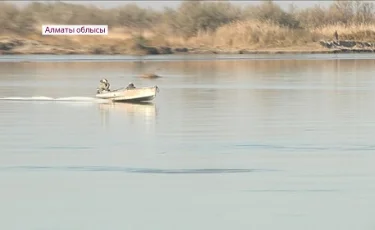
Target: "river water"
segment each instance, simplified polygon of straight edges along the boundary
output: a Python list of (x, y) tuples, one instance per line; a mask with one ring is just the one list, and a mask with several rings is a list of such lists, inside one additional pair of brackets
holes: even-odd
[[(137, 230), (246, 229), (269, 230), (273, 229), (368, 230), (375, 228), (375, 221), (372, 216), (375, 210), (375, 102), (375, 62), (372, 55), (343, 54), (339, 55), (263, 55), (219, 56), (205, 55), (136, 57), (110, 56), (0, 56), (0, 229), (15, 230), (79, 230), (126, 229)], [(158, 85), (161, 90), (152, 104), (113, 104), (96, 100), (94, 96), (100, 78), (107, 78), (113, 88), (120, 88), (132, 81), (137, 87)], [(144, 79), (136, 77), (142, 73), (155, 71), (163, 77), (158, 79)]]

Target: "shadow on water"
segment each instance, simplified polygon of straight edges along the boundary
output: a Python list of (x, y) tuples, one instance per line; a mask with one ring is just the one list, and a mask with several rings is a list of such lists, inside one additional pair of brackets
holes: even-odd
[(134, 168), (122, 167), (100, 166), (67, 166), (63, 167), (35, 166), (13, 166), (15, 167), (9, 166), (11, 167), (0, 167), (0, 171), (9, 171), (13, 170), (30, 171), (74, 171), (97, 172), (116, 172), (131, 173), (154, 174), (217, 174), (240, 173), (263, 172), (269, 172), (278, 171), (280, 170), (262, 169), (167, 169), (145, 168)]

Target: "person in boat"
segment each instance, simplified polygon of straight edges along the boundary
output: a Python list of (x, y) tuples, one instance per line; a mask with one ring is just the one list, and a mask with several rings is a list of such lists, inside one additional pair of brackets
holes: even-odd
[(133, 83), (129, 83), (129, 85), (125, 88), (128, 89), (135, 89), (136, 88)]
[(110, 90), (110, 85), (107, 79), (101, 79), (100, 82), (99, 86), (97, 90), (98, 93), (103, 93), (101, 92), (105, 91), (109, 92)]

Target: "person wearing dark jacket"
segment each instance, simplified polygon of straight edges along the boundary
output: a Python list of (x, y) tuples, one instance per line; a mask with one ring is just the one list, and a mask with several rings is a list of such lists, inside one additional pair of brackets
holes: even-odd
[(98, 93), (101, 93), (105, 91), (109, 92), (110, 90), (110, 85), (107, 79), (101, 79), (100, 82), (99, 86), (97, 90)]

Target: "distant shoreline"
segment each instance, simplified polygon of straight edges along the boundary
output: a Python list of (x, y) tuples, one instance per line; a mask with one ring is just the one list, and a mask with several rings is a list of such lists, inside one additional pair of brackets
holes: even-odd
[(159, 53), (143, 53), (131, 52), (117, 53), (107, 52), (95, 53), (87, 51), (62, 50), (58, 51), (50, 50), (43, 51), (35, 50), (29, 49), (31, 50), (14, 51), (10, 50), (8, 51), (4, 51), (0, 50), (0, 56), (25, 55), (93, 55), (97, 56), (104, 55), (118, 55), (141, 56), (145, 56), (174, 55), (203, 55), (208, 54), (217, 55), (231, 55), (236, 54), (240, 55), (253, 54), (309, 54), (332, 54), (351, 53), (355, 54), (364, 53), (375, 53), (375, 50), (363, 49), (335, 49), (313, 50), (296, 50), (290, 49), (290, 50), (283, 48), (282, 50), (275, 48), (276, 49), (262, 50), (248, 50), (228, 51), (216, 50), (196, 49), (192, 51), (181, 52)]
[(195, 49), (182, 52), (177, 51), (153, 53), (141, 52), (103, 52), (97, 53), (88, 51), (70, 50), (66, 49), (55, 50), (52, 48), (45, 47), (45, 50), (25, 49), (21, 51), (15, 50), (16, 51), (10, 50), (0, 50), (0, 55), (9, 55), (7, 56), (16, 55), (93, 55), (97, 56), (104, 55), (118, 55), (141, 56), (177, 55), (203, 55), (208, 54), (217, 55), (228, 55), (239, 54), (237, 55), (245, 54), (243, 55), (250, 54), (311, 54), (328, 54), (351, 53), (375, 53), (375, 49), (326, 49), (316, 50), (310, 49), (302, 50), (286, 49), (288, 48), (279, 49), (275, 48), (271, 49), (249, 50), (243, 50), (227, 51), (211, 49)]
[(39, 40), (20, 38), (6, 38), (1, 40), (0, 41), (0, 55), (86, 55), (128, 55), (132, 56), (151, 55), (165, 55), (214, 54), (224, 55), (239, 54), (327, 54), (350, 53), (375, 53), (375, 44), (367, 42), (345, 41), (323, 41), (307, 44), (303, 46), (300, 45), (295, 47), (275, 47), (252, 49), (227, 49), (219, 47), (214, 48), (210, 47), (179, 47), (157, 46), (148, 46), (137, 44), (128, 45), (131, 48), (117, 49), (123, 44), (119, 43), (111, 44), (111, 46), (96, 46), (87, 48), (82, 46), (68, 46), (64, 44), (59, 45), (59, 43), (52, 44)]

